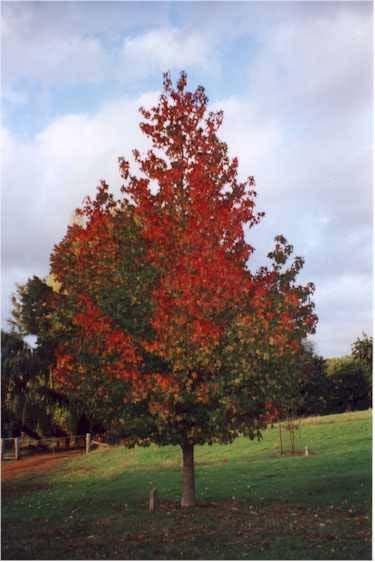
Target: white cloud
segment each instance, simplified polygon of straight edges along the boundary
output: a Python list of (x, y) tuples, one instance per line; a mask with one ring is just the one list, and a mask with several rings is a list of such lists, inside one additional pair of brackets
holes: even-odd
[(187, 31), (182, 29), (172, 28), (161, 28), (148, 31), (132, 37), (127, 37), (124, 41), (122, 52), (125, 61), (131, 74), (138, 74), (144, 72), (156, 70), (163, 71), (174, 69), (188, 68), (194, 66), (202, 66), (206, 65), (211, 52), (212, 46), (207, 37), (197, 31)]
[(254, 175), (258, 170), (259, 164), (269, 157), (269, 155), (278, 151), (283, 140), (282, 133), (279, 125), (273, 116), (259, 115), (257, 104), (257, 100), (244, 97), (229, 97), (231, 98), (222, 99), (211, 105), (212, 109), (216, 111), (220, 109), (224, 110), (224, 120), (220, 135), (227, 144), (229, 149), (232, 154), (238, 156), (240, 160), (242, 173), (249, 175)]
[(117, 45), (133, 26), (152, 24), (164, 25), (166, 7), (159, 5), (157, 9), (140, 9), (132, 3), (114, 3), (108, 4), (101, 2), (9, 2), (2, 5), (2, 65), (3, 81), (8, 81), (24, 79), (37, 81), (45, 86), (67, 83), (95, 82), (110, 79), (115, 76)]
[[(302, 279), (314, 281), (317, 287), (315, 299), (320, 320), (316, 339), (320, 353), (331, 355), (350, 352), (350, 343), (364, 330), (371, 332), (371, 201), (372, 165), (371, 17), (361, 5), (328, 3), (324, 10), (318, 3), (243, 3), (234, 20), (230, 4), (218, 4), (218, 18), (210, 24), (208, 6), (198, 3), (191, 12), (195, 18), (172, 25), (167, 19), (136, 26), (137, 34), (132, 34), (128, 18), (125, 27), (117, 23), (119, 12), (111, 12), (110, 31), (115, 30), (117, 50), (109, 66), (103, 39), (97, 32), (109, 25), (102, 8), (83, 25), (85, 10), (69, 8), (78, 18), (65, 18), (63, 11), (58, 23), (53, 5), (44, 3), (20, 10), (22, 17), (7, 19), (8, 76), (37, 78), (54, 84), (61, 80), (106, 80), (111, 76), (123, 81), (123, 74), (132, 78), (130, 85), (140, 87), (137, 79), (162, 70), (188, 68), (203, 69), (206, 77), (211, 66), (228, 63), (219, 48), (222, 44), (235, 57), (226, 29), (233, 20), (238, 24), (229, 36), (233, 39), (238, 30), (254, 48), (242, 81), (234, 86), (235, 95), (223, 97), (212, 108), (223, 108), (225, 113), (221, 136), (228, 144), (231, 154), (239, 156), (241, 176), (254, 175), (257, 183), (259, 209), (267, 212), (266, 218), (248, 237), (256, 249), (254, 265), (262, 264), (275, 234), (284, 233), (296, 247), (296, 253), (307, 257)], [(120, 183), (117, 167), (117, 155), (127, 156), (134, 146), (145, 148), (144, 140), (138, 130), (137, 106), (153, 104), (156, 94), (151, 92), (140, 99), (123, 99), (104, 106), (93, 115), (83, 113), (56, 118), (29, 141), (22, 141), (8, 131), (4, 131), (3, 188), (4, 265), (7, 269), (5, 291), (9, 293), (12, 284), (30, 275), (47, 273), (49, 254), (54, 243), (61, 239), (72, 212), (86, 194), (93, 194), (99, 179), (104, 178), (117, 190)], [(256, 13), (257, 26), (248, 27), (250, 15)], [(34, 31), (35, 42), (31, 41), (30, 29)], [(90, 14), (99, 3), (91, 3)], [(35, 36), (36, 22), (42, 25)]]
[[(3, 9), (3, 78), (8, 82), (25, 79), (35, 81), (45, 86), (67, 83), (100, 82), (104, 80), (112, 80), (123, 82), (134, 76), (145, 78), (148, 74), (176, 68), (180, 69), (207, 65), (214, 47), (213, 35), (191, 28), (173, 27), (164, 13), (166, 9), (151, 10), (154, 15), (146, 14), (147, 10), (137, 9), (130, 4), (113, 4), (107, 13), (99, 3), (83, 3), (79, 8), (72, 3), (62, 10), (57, 3), (39, 6), (35, 3), (18, 5), (14, 4)], [(132, 26), (139, 30), (141, 21), (143, 31), (133, 32)], [(153, 23), (151, 27), (144, 27), (148, 20)]]
[(215, 105), (225, 110), (222, 138), (228, 142), (232, 154), (239, 156), (242, 175), (254, 175), (257, 183), (259, 209), (266, 211), (266, 218), (247, 237), (257, 250), (253, 260), (253, 269), (262, 264), (276, 234), (283, 233), (294, 245), (297, 254), (306, 257), (306, 263), (300, 279), (313, 281), (317, 287), (314, 299), (320, 320), (315, 338), (320, 354), (331, 355), (350, 352), (350, 343), (364, 330), (371, 333), (371, 292), (372, 226), (371, 203), (372, 163), (371, 22), (363, 11), (353, 12), (343, 9), (338, 12), (319, 13), (318, 17), (281, 19), (263, 34), (256, 59), (249, 66), (250, 87), (240, 96), (222, 100)]
[(318, 344), (318, 352), (326, 356), (332, 356), (351, 352), (351, 345), (362, 332), (371, 333), (372, 327), (372, 281), (370, 275), (355, 272), (339, 275), (322, 281), (317, 288), (317, 311), (320, 321), (318, 325), (316, 340)]
[[(118, 156), (129, 156), (132, 148), (145, 149), (149, 144), (138, 129), (139, 116), (137, 111), (140, 105), (148, 106), (156, 101), (156, 93), (149, 92), (136, 99), (124, 99), (108, 104), (94, 115), (68, 115), (57, 119), (29, 141), (21, 141), (4, 128), (1, 135), (3, 150), (2, 182), (3, 186), (2, 223), (3, 266), (6, 280), (5, 291), (13, 284), (24, 281), (25, 276), (34, 274), (45, 275), (48, 270), (49, 255), (55, 243), (63, 237), (67, 225), (75, 208), (80, 206), (85, 196), (94, 194), (100, 179), (105, 179), (117, 193), (121, 184), (117, 163)], [(9, 293), (3, 301), (3, 319), (9, 315)]]
[(303, 109), (307, 112), (319, 109), (327, 120), (330, 116), (324, 112), (334, 102), (337, 110), (370, 101), (371, 92), (372, 48), (372, 23), (367, 12), (360, 9), (355, 10), (349, 2), (347, 7), (343, 5), (333, 13), (324, 10), (310, 18), (287, 18), (271, 28), (272, 36), (265, 34), (259, 56), (249, 69), (249, 79), (254, 90), (257, 94), (263, 93), (262, 100), (263, 106), (282, 115), (286, 111), (288, 118), (293, 118), (293, 112)]

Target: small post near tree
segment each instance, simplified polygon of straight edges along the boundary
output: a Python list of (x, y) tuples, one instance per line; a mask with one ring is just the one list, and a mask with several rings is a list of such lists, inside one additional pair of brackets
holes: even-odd
[(149, 501), (149, 511), (152, 512), (157, 511), (157, 510), (159, 506), (159, 502), (158, 493), (156, 488), (152, 488), (150, 492)]
[(15, 438), (14, 439), (14, 444), (15, 456), (15, 460), (19, 460), (20, 458), (20, 439), (21, 438), (17, 437)]
[(292, 258), (293, 248), (281, 235), (276, 237), (274, 250), (268, 254), (269, 264), (254, 272), (250, 268), (253, 249), (245, 239), (244, 228), (250, 229), (260, 221), (262, 214), (255, 212), (254, 178), (238, 179), (238, 158), (230, 158), (227, 146), (218, 135), (223, 119), (223, 112), (209, 112), (204, 87), (189, 92), (186, 73), (182, 73), (174, 88), (169, 74), (164, 75), (164, 87), (158, 103), (150, 109), (142, 109), (141, 130), (151, 142), (151, 149), (144, 155), (134, 149), (135, 170), (125, 158), (118, 160), (123, 181), (121, 198), (116, 199), (105, 182), (101, 182), (95, 200), (88, 199), (77, 213), (82, 220), (70, 225), (63, 240), (56, 245), (51, 257), (51, 274), (55, 280), (53, 327), (57, 344), (54, 374), (56, 388), (66, 389), (111, 430), (111, 435), (129, 444), (179, 445), (182, 453), (182, 507), (195, 506), (194, 447), (203, 443), (230, 442), (240, 434), (256, 439), (267, 422), (267, 404), (282, 391), (284, 383), (280, 367), (297, 353), (306, 334), (314, 332), (317, 319), (311, 299), (313, 284), (299, 285), (295, 280), (303, 264), (302, 258)]
[(85, 440), (85, 451), (87, 455), (90, 451), (91, 443), (91, 435), (90, 433), (86, 433)]

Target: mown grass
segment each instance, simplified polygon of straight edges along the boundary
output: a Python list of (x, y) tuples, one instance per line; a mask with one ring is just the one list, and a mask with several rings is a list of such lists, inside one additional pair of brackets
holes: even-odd
[[(196, 448), (196, 471), (198, 507), (182, 511), (178, 506), (180, 491), (180, 452), (176, 447), (123, 448), (101, 449), (67, 462), (45, 475), (24, 475), (3, 485), (3, 525), (2, 546), (4, 559), (333, 559), (370, 559), (371, 463), (371, 411), (307, 419), (298, 430), (297, 446), (302, 451), (307, 444), (310, 456), (280, 456), (278, 450), (278, 431), (275, 427), (265, 431), (263, 440), (253, 442), (241, 437), (229, 446), (212, 445)], [(160, 511), (148, 513), (148, 496), (150, 488), (156, 486), (161, 500)]]

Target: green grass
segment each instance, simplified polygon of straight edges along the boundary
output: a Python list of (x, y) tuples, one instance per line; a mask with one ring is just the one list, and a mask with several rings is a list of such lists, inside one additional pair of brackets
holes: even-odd
[[(297, 448), (309, 447), (310, 456), (279, 456), (278, 451), (278, 429), (266, 430), (263, 440), (253, 442), (241, 437), (228, 446), (215, 445), (196, 448), (196, 476), (198, 507), (182, 511), (178, 506), (180, 491), (180, 453), (176, 447), (126, 449), (122, 447), (98, 450), (65, 463), (43, 476), (24, 475), (3, 485), (3, 559), (324, 559), (370, 559), (371, 471), (371, 411), (307, 419), (298, 431)], [(148, 513), (148, 494), (152, 486), (157, 487), (161, 502), (160, 511)]]

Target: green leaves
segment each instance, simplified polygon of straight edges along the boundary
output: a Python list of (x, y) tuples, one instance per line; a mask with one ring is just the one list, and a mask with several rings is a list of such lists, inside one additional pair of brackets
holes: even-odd
[(68, 227), (65, 237), (54, 249), (51, 258), (51, 272), (57, 292), (52, 292), (51, 324), (56, 344), (55, 380), (86, 404), (93, 419), (97, 417), (113, 430), (120, 418), (127, 420), (127, 439), (133, 442), (153, 439), (160, 443), (180, 443), (187, 439), (194, 443), (219, 440), (231, 441), (240, 431), (254, 437), (264, 424), (269, 401), (281, 396), (286, 387), (287, 367), (300, 350), (302, 339), (314, 330), (316, 319), (310, 299), (314, 288), (295, 283), (304, 261), (298, 257), (288, 266), (294, 248), (281, 236), (276, 237), (276, 248), (268, 255), (274, 263), (252, 274), (246, 265), (254, 250), (244, 238), (244, 224), (251, 228), (260, 221), (262, 214), (255, 211), (254, 177), (240, 181), (238, 159), (230, 157), (227, 145), (218, 136), (224, 112), (209, 112), (204, 88), (199, 87), (193, 92), (187, 91), (187, 76), (183, 72), (174, 88), (168, 73), (164, 78), (164, 89), (156, 106), (140, 110), (144, 120), (139, 126), (153, 144), (147, 153), (132, 152), (138, 168), (133, 173), (129, 162), (121, 157), (118, 162), (123, 182), (120, 199), (116, 199), (103, 180), (94, 199), (87, 198), (77, 215), (81, 218)]

